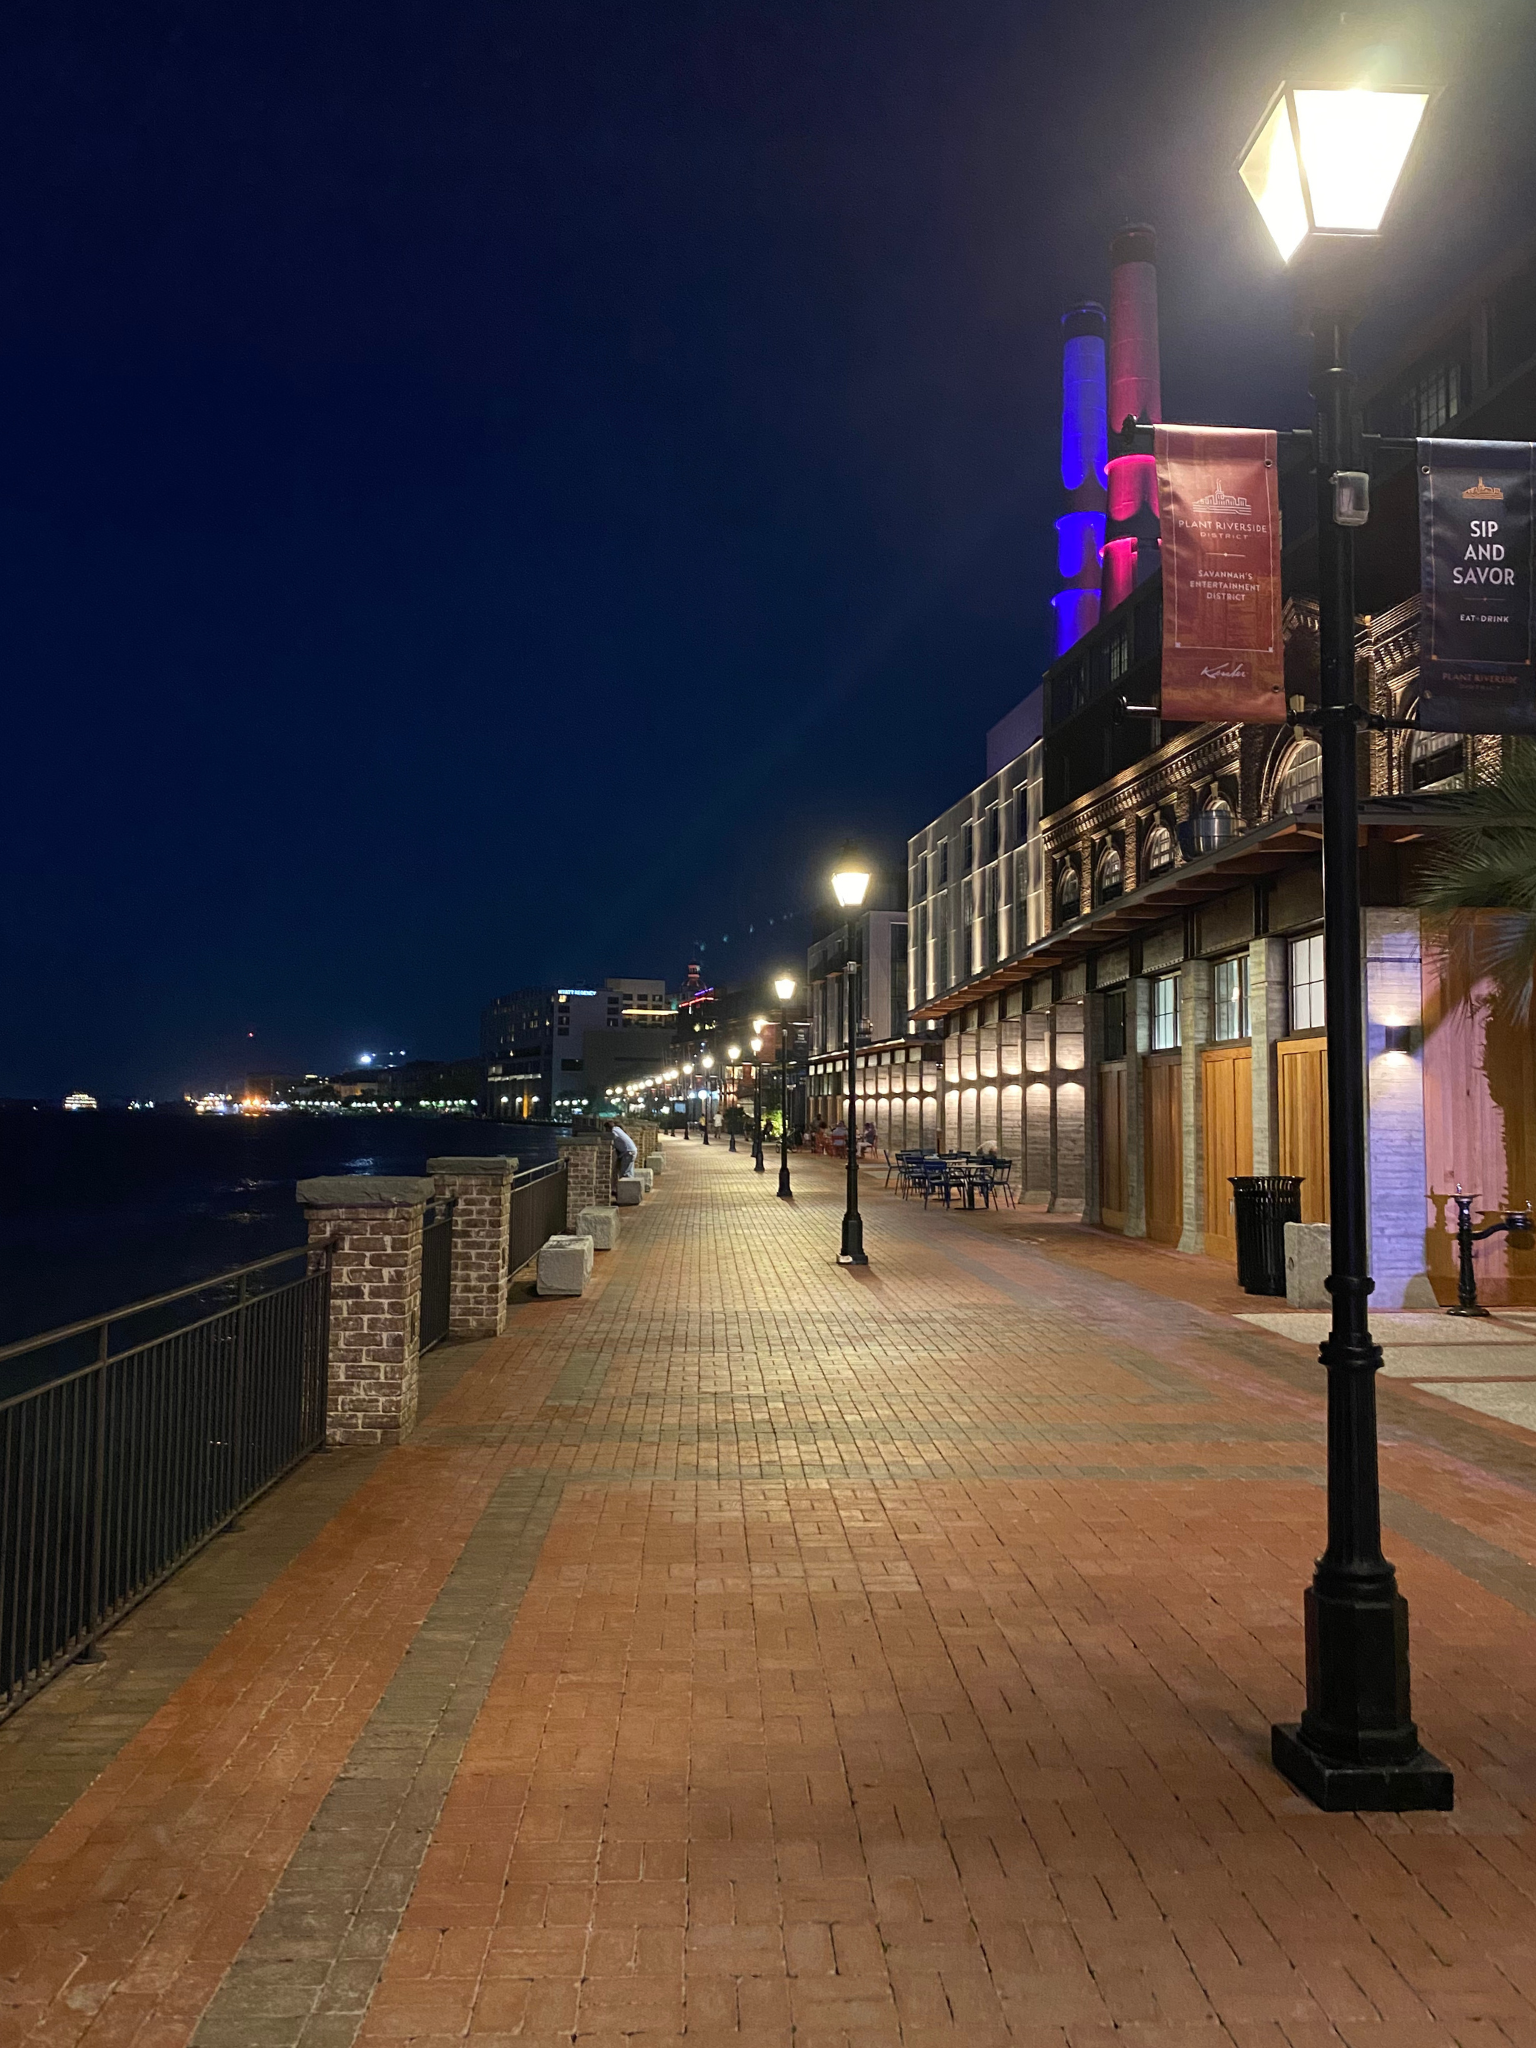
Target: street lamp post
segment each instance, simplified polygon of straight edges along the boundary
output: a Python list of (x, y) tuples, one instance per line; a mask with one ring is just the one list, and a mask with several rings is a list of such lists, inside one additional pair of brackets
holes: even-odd
[[(732, 1110), (739, 1112), (739, 1064), (741, 1052), (741, 1045), (733, 1043), (727, 1049), (727, 1057), (731, 1078)], [(737, 1148), (735, 1123), (733, 1121), (728, 1134), (728, 1150), (734, 1154)]]
[(687, 1143), (689, 1134), (689, 1091), (694, 1070), (693, 1062), (684, 1062), (681, 1071), (681, 1092), (683, 1108), (683, 1138)]
[(703, 1073), (703, 1098), (702, 1139), (705, 1146), (711, 1142), (711, 1077), (715, 1062), (712, 1053), (705, 1052), (700, 1063)]
[(749, 1041), (754, 1061), (754, 1125), (752, 1149), (755, 1173), (763, 1173), (765, 1169), (762, 1135), (761, 1068), (762, 1037), (758, 1034), (763, 1020), (756, 1020), (754, 1036)]
[[(859, 1008), (859, 971), (856, 921), (851, 916), (848, 925), (848, 954), (844, 968), (847, 1033), (847, 1064), (846, 1157), (847, 1186), (839, 1264), (867, 1265), (859, 1206), (859, 1174), (856, 1114), (856, 1055)], [(851, 912), (862, 907), (871, 877), (868, 864), (859, 857), (851, 844), (846, 844), (831, 881), (838, 904)]]
[(1239, 171), (1286, 263), (1296, 262), (1313, 343), (1311, 389), (1316, 405), (1320, 705), (1316, 720), (1322, 753), (1324, 936), (1331, 1217), (1331, 1331), (1320, 1350), (1327, 1377), (1327, 1544), (1305, 1598), (1306, 1706), (1299, 1723), (1272, 1729), (1272, 1756), (1280, 1772), (1327, 1810), (1397, 1811), (1451, 1807), (1453, 1774), (1421, 1747), (1411, 1712), (1407, 1608), (1382, 1550), (1375, 1379), (1383, 1357), (1369, 1330), (1363, 1008), (1358, 862), (1357, 734), (1366, 715), (1356, 698), (1354, 525), (1360, 523), (1362, 448), (1347, 346), (1357, 315), (1361, 259), (1379, 228), (1428, 100), (1424, 93), (1296, 89), (1286, 86), (1272, 103), (1241, 160)]
[(775, 979), (774, 987), (780, 1003), (779, 1040), (781, 1135), (779, 1179), (777, 1193), (780, 1199), (792, 1199), (789, 1164), (788, 1127), (787, 1041), (788, 1037), (787, 1006), (795, 991), (796, 984), (792, 977), (782, 976)]

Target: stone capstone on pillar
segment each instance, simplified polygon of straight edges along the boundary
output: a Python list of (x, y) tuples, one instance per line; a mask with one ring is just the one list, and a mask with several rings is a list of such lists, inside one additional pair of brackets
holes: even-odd
[(296, 1198), (305, 1207), (310, 1241), (330, 1240), (333, 1246), (328, 1341), (327, 1442), (334, 1445), (390, 1445), (411, 1434), (417, 1416), (424, 1211), (437, 1192), (431, 1178), (340, 1175), (298, 1181)]
[(454, 1202), (449, 1290), (449, 1334), (458, 1337), (493, 1336), (502, 1333), (506, 1318), (511, 1187), (518, 1161), (511, 1156), (438, 1157), (428, 1161), (438, 1200)]

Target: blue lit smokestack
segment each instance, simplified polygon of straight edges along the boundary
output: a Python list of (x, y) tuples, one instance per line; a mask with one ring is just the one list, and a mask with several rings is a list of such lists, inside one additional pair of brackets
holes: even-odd
[(1107, 440), (1106, 377), (1106, 316), (1102, 306), (1088, 301), (1063, 315), (1061, 474), (1069, 510), (1055, 522), (1058, 542), (1058, 570), (1064, 586), (1054, 597), (1056, 656), (1063, 654), (1097, 622), (1100, 611), (1101, 553), (1105, 531)]

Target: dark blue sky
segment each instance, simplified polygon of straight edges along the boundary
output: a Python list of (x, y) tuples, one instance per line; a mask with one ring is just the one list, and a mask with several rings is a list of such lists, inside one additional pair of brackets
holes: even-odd
[[(701, 939), (712, 975), (774, 965), (785, 913), (804, 913), (848, 824), (897, 861), (904, 837), (981, 776), (983, 733), (1039, 676), (1052, 565), (1056, 318), (1073, 297), (1105, 291), (1105, 238), (1127, 216), (1152, 220), (1163, 238), (1165, 404), (1171, 417), (1301, 421), (1306, 394), (1280, 281), (1230, 163), (1278, 73), (1298, 10), (1257, 0), (656, 0), (510, 6), (503, 0), (14, 1), (0, 24), (0, 501), (7, 693), (0, 1094), (161, 1091), (237, 1078), (249, 1066), (329, 1066), (377, 1045), (445, 1055), (473, 1048), (481, 1002), (520, 982), (680, 971)], [(1477, 260), (1529, 203), (1530, 8), (1437, 5), (1450, 81), (1394, 240), (1390, 321)]]

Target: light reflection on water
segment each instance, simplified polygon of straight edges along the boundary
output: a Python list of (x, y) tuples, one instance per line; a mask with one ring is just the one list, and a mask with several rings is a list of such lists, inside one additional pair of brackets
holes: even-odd
[(266, 1118), (199, 1118), (121, 1111), (76, 1113), (0, 1109), (0, 1345), (198, 1280), (302, 1242), (306, 1231), (293, 1186), (298, 1179), (341, 1173), (422, 1175), (429, 1157), (514, 1151), (526, 1166), (554, 1156), (556, 1131), (545, 1127), (519, 1127), (515, 1133), (483, 1119), (397, 1117), (367, 1132), (374, 1141), (365, 1155), (355, 1152), (359, 1131), (345, 1118), (296, 1114)]

